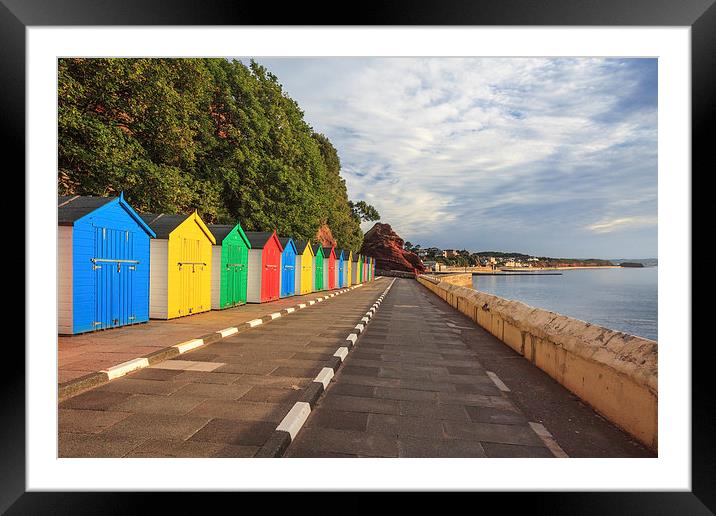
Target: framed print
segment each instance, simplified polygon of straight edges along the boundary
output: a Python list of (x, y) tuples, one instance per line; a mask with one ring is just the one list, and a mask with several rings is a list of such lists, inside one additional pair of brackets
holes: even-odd
[(714, 510), (713, 388), (707, 380), (705, 347), (692, 345), (691, 167), (701, 167), (711, 153), (716, 10), (711, 1), (619, 3), (615, 2), (394, 2), (361, 7), (344, 20), (327, 5), (291, 6), (150, 1), (108, 4), (5, 0), (0, 5), (3, 142), (25, 167), (25, 349), (8, 342), (1, 457), (0, 508), (8, 513), (91, 512), (141, 508), (141, 500), (121, 491), (475, 491), (517, 508), (539, 504), (549, 513), (711, 514)]

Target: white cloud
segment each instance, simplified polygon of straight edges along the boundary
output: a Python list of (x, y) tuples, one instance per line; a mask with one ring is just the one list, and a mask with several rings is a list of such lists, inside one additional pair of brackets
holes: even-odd
[(598, 233), (608, 233), (621, 230), (633, 229), (646, 226), (655, 226), (658, 220), (654, 217), (641, 216), (643, 217), (627, 217), (607, 220), (603, 220), (597, 223), (587, 226), (588, 230)]
[(550, 231), (571, 231), (576, 242), (581, 231), (586, 246), (593, 232), (610, 233), (611, 228), (628, 227), (656, 216), (656, 112), (655, 67), (644, 67), (645, 60), (488, 58), (426, 58), (320, 59), (273, 59), (264, 61), (284, 85), (289, 95), (298, 101), (315, 130), (325, 133), (339, 150), (350, 198), (368, 200), (404, 238), (414, 241), (419, 236), (443, 246), (489, 247), (490, 233), (480, 232), (480, 227), (541, 230), (534, 222), (551, 223)]

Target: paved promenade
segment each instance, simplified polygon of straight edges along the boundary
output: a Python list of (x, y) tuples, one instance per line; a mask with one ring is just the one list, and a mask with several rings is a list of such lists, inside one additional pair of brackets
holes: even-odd
[[(64, 457), (249, 457), (254, 455), (290, 409), (301, 391), (313, 380), (337, 348), (387, 285), (390, 280), (378, 279), (352, 291), (177, 357), (150, 366), (68, 399), (59, 405), (59, 456)], [(193, 326), (188, 336), (192, 338), (203, 331)], [(209, 317), (224, 317), (229, 311), (209, 313)], [(225, 321), (210, 328), (215, 331), (229, 324)], [(235, 310), (230, 322), (235, 325), (239, 310)], [(261, 312), (271, 313), (264, 304)]]
[[(654, 455), (598, 415), (553, 380), (413, 280), (397, 279), (285, 453), (286, 457), (646, 457)], [(346, 338), (392, 280), (380, 277), (375, 282), (257, 327), (124, 376), (66, 400), (59, 405), (59, 456), (65, 457), (253, 457), (275, 435), (277, 427)], [(236, 322), (236, 317), (211, 326), (212, 331)], [(187, 338), (207, 332), (193, 327)], [(227, 311), (207, 315), (222, 317)]]
[(398, 279), (355, 349), (350, 354), (287, 452), (288, 457), (649, 457), (652, 453), (603, 419), (549, 377), (415, 281)]

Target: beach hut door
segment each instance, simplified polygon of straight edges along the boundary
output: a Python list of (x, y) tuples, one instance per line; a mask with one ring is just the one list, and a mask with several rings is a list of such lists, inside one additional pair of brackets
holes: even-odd
[(275, 299), (279, 297), (280, 259), (279, 251), (273, 246), (269, 246), (264, 249), (264, 256), (265, 262), (262, 280), (262, 297), (267, 300)]
[(316, 287), (315, 285), (316, 290), (323, 290), (323, 261), (324, 261), (322, 257), (317, 257), (315, 265), (315, 279)]
[(206, 263), (202, 261), (201, 252), (200, 241), (196, 239), (190, 239), (186, 238), (182, 240), (182, 254), (181, 261), (178, 263), (180, 280), (180, 294), (181, 304), (179, 308), (180, 315), (187, 315), (203, 309), (201, 293), (201, 288), (203, 280), (203, 275)]
[(293, 295), (295, 288), (295, 256), (289, 252), (285, 252), (282, 274), (282, 282), (283, 290), (282, 295)]
[(133, 259), (133, 233), (129, 231), (102, 227), (94, 227), (95, 236), (94, 241), (94, 257), (90, 260), (94, 276), (95, 317), (93, 322), (95, 329), (102, 329), (131, 324), (135, 318), (132, 300), (134, 276), (139, 262)]
[(246, 291), (248, 250), (244, 247), (234, 244), (225, 244), (225, 252), (227, 253), (226, 264), (226, 302), (225, 306), (231, 306), (246, 302)]

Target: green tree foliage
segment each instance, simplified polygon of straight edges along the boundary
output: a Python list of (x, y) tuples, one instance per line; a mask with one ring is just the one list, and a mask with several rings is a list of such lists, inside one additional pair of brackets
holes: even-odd
[(361, 221), (376, 221), (381, 219), (380, 215), (376, 209), (372, 206), (361, 200), (355, 203), (350, 200), (349, 205), (353, 212), (354, 217)]
[[(319, 147), (323, 162), (326, 164), (326, 180), (324, 188), (328, 194), (325, 199), (329, 204), (323, 208), (328, 215), (325, 220), (338, 242), (338, 247), (355, 250), (360, 249), (363, 239), (363, 234), (360, 228), (360, 221), (354, 218), (352, 209), (353, 203), (348, 200), (345, 180), (340, 177), (340, 161), (337, 151), (328, 138), (321, 134), (314, 133), (313, 138)], [(337, 235), (344, 235), (343, 239), (339, 239)]]
[(138, 211), (188, 213), (196, 208), (207, 222), (235, 223), (238, 219), (246, 230), (276, 230), (282, 235), (311, 240), (322, 223), (327, 223), (341, 248), (359, 250), (363, 235), (347, 195), (337, 152), (326, 136), (314, 133), (296, 102), (287, 96), (275, 75), (254, 61), (247, 65), (235, 60), (211, 59), (72, 59), (59, 60), (58, 120), (58, 186), (60, 194), (115, 195), (121, 190)]

